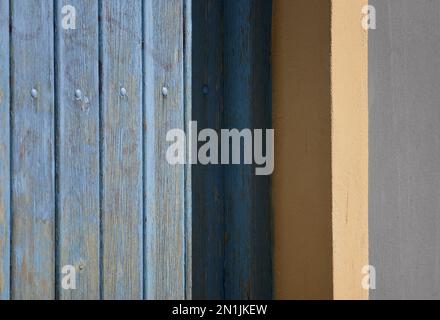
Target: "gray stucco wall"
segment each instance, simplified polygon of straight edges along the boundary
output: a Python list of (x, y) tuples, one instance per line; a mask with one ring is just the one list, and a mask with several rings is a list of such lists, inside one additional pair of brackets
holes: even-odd
[(440, 299), (440, 0), (370, 0), (370, 4), (375, 6), (377, 11), (377, 30), (370, 30), (369, 41), (370, 162), (370, 201), (369, 205), (370, 263), (376, 267), (377, 277), (377, 289), (371, 292), (371, 299)]

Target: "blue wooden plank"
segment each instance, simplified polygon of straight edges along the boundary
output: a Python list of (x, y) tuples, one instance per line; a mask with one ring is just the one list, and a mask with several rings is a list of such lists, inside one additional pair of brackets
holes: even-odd
[(144, 2), (144, 67), (145, 75), (144, 82), (145, 138), (145, 200), (146, 204), (145, 211), (146, 218), (145, 223), (145, 267), (146, 298), (153, 299), (184, 299), (186, 288), (185, 259), (186, 255), (185, 228), (185, 165), (169, 165), (166, 159), (166, 153), (168, 145), (166, 141), (167, 132), (172, 129), (185, 129), (184, 91), (184, 65), (183, 0), (152, 0)]
[(53, 299), (55, 295), (54, 279), (55, 275), (55, 197), (54, 148), (54, 61), (53, 0), (16, 0), (11, 2), (12, 20), (12, 40), (11, 44), (12, 60), (11, 71), (12, 81), (11, 85), (12, 105), (12, 249), (12, 299)]
[(143, 142), (142, 71), (142, 2), (138, 0), (115, 0), (113, 1), (102, 1), (101, 16), (102, 46), (101, 59), (102, 63), (101, 78), (102, 83), (101, 94), (101, 130), (102, 148), (101, 152), (102, 180), (102, 281), (103, 299), (143, 299), (143, 155)]
[[(193, 255), (193, 298), (198, 299), (224, 299), (224, 220), (223, 177), (224, 167), (220, 165), (199, 165), (192, 166), (192, 179), (193, 191), (192, 195)], [(216, 130), (219, 134), (222, 127), (223, 102), (223, 0), (193, 0), (193, 22), (192, 71), (193, 75), (192, 84), (192, 119), (197, 121), (199, 129), (210, 128)]]
[[(98, 1), (74, 0), (56, 0), (56, 8), (58, 13), (56, 47), (57, 73), (56, 98), (58, 114), (57, 131), (58, 135), (57, 144), (57, 196), (58, 274), (64, 265), (73, 265), (76, 270), (76, 290), (64, 290), (61, 285), (62, 274), (57, 276), (57, 284), (60, 299), (99, 299), (100, 295), (99, 286), (100, 272), (99, 254), (100, 242), (99, 181), (99, 84), (98, 9)], [(76, 9), (76, 29), (64, 29), (62, 24), (63, 14), (62, 8), (69, 5)]]
[(9, 1), (1, 1), (0, 4), (0, 165), (0, 259), (0, 300), (6, 300), (10, 298), (10, 204), (10, 112), (9, 62), (10, 58), (9, 51)]
[[(192, 97), (192, 81), (193, 73), (192, 66), (193, 30), (192, 26), (193, 8), (192, 4), (193, 0), (184, 0), (184, 97), (184, 119), (186, 132), (190, 132), (190, 124), (189, 119), (192, 119), (192, 108), (193, 104)], [(185, 283), (186, 290), (185, 299), (189, 300), (194, 298), (193, 293), (193, 268), (192, 257), (193, 248), (192, 229), (193, 217), (192, 196), (193, 192), (192, 185), (192, 166), (189, 160), (189, 154), (187, 154), (187, 160), (185, 168), (185, 236)]]
[[(225, 128), (250, 129), (258, 128), (264, 129), (270, 127), (271, 113), (270, 56), (271, 10), (271, 1), (263, 0), (242, 0), (240, 1), (224, 1), (224, 32), (224, 113), (223, 124)], [(247, 165), (236, 165), (225, 168), (225, 226), (226, 230), (225, 261), (225, 299), (252, 299), (271, 298), (271, 276), (272, 266), (270, 205), (269, 176), (255, 176), (255, 167)]]
[[(252, 31), (252, 44), (253, 56), (251, 62), (253, 67), (252, 98), (251, 112), (252, 116), (253, 128), (257, 128), (268, 129), (272, 128), (272, 87), (271, 68), (272, 0), (255, 0), (253, 3), (253, 9), (251, 18), (253, 22)], [(251, 299), (271, 299), (273, 296), (273, 290), (272, 260), (273, 256), (271, 200), (271, 191), (270, 176), (256, 176), (255, 171), (252, 177), (254, 185), (254, 207), (252, 220), (253, 222), (251, 233), (253, 238), (252, 259), (252, 270), (253, 280), (251, 294)], [(263, 149), (267, 150), (268, 147), (264, 142)]]

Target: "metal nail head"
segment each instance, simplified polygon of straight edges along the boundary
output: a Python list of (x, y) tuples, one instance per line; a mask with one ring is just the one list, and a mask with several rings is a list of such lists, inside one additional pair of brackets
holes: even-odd
[(31, 95), (33, 98), (37, 98), (38, 97), (38, 93), (37, 89), (33, 88), (32, 87), (31, 93)]
[(75, 98), (78, 100), (80, 100), (82, 96), (82, 94), (81, 90), (77, 89), (75, 92)]

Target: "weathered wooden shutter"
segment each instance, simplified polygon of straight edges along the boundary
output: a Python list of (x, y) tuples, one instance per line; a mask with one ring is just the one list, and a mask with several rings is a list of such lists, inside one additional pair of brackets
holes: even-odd
[[(271, 230), (268, 177), (256, 177), (252, 165), (223, 166), (171, 166), (164, 160), (168, 144), (165, 139), (168, 130), (178, 128), (188, 130), (189, 120), (197, 120), (200, 128), (269, 128), (271, 123), (270, 52), (271, 0), (110, 0), (106, 1), (64, 0), (0, 0), (0, 299), (128, 299), (271, 298)], [(62, 268), (67, 265), (75, 266), (77, 290), (62, 289)], [(62, 24), (62, 10), (67, 4), (76, 8), (76, 30), (64, 30)]]

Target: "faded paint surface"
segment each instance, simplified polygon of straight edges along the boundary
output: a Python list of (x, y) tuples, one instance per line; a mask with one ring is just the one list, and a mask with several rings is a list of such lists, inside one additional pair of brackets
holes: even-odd
[[(61, 15), (57, 20), (58, 31), (56, 35), (57, 88), (56, 103), (58, 112), (57, 131), (57, 194), (57, 235), (58, 239), (57, 252), (57, 271), (59, 276), (61, 266), (74, 265), (77, 273), (77, 290), (63, 290), (61, 286), (61, 274), (56, 281), (58, 297), (62, 299), (100, 299), (100, 268), (99, 252), (100, 248), (99, 173), (99, 72), (98, 67), (99, 49), (96, 45), (99, 37), (98, 26), (98, 3), (94, 1), (72, 0), (58, 0), (55, 8), (61, 8), (68, 3), (76, 7), (78, 16), (82, 17), (83, 25), (87, 32), (68, 31), (61, 28)], [(82, 96), (79, 98), (75, 97), (75, 89), (81, 90)]]
[[(269, 176), (255, 176), (253, 166), (241, 164), (224, 167), (225, 243), (225, 299), (272, 299), (272, 266), (270, 209), (269, 204)], [(227, 129), (264, 128), (270, 127), (271, 110), (270, 87), (270, 22), (272, 2), (265, 0), (246, 0), (244, 1), (224, 1), (224, 8), (224, 91), (224, 107), (222, 117), (222, 127)]]
[(346, 298), (363, 299), (368, 298), (368, 292), (361, 288), (362, 266), (368, 264), (368, 115), (367, 88), (367, 34), (361, 27), (361, 11), (366, 0), (312, 1), (277, 0), (274, 6), (273, 51), (273, 118), (276, 135), (275, 149), (276, 159), (272, 193), (275, 229), (274, 252), (275, 297), (281, 299), (309, 298), (318, 299)]
[[(12, 217), (11, 222), (11, 298), (19, 300), (34, 299), (54, 299), (55, 293), (55, 176), (54, 97), (54, 35), (53, 24), (46, 21), (53, 21), (54, 15), (53, 0), (36, 1), (18, 0), (10, 2), (12, 32), (11, 37), (11, 125), (11, 213)], [(30, 93), (33, 87), (39, 94), (32, 98)], [(28, 21), (35, 21), (31, 25)]]
[[(195, 168), (191, 174), (191, 166), (170, 166), (165, 158), (167, 148), (166, 134), (170, 129), (187, 128), (190, 119), (200, 120), (200, 126), (218, 128), (269, 128), (271, 124), (270, 39), (271, 0), (226, 1), (222, 0), (154, 0), (70, 1), (77, 11), (77, 30), (62, 30), (59, 10), (70, 0), (0, 0), (0, 31), (0, 75), (0, 298), (33, 299), (143, 299), (226, 298), (272, 298), (272, 266), (269, 176), (255, 176), (254, 168), (249, 165)], [(68, 291), (61, 287), (63, 265), (73, 265), (77, 272), (77, 290)], [(192, 5), (200, 16), (192, 20)], [(192, 50), (192, 35), (198, 47)], [(9, 34), (9, 12), (13, 28)], [(8, 83), (11, 79), (11, 107)], [(34, 86), (37, 94), (29, 94)], [(12, 72), (9, 78), (9, 57)]]
[[(193, 298), (198, 299), (268, 299), (272, 297), (272, 249), (269, 199), (269, 177), (255, 176), (254, 167), (247, 165), (195, 165), (192, 172), (193, 184)], [(269, 128), (271, 124), (270, 52), (271, 16), (271, 1), (262, 0), (229, 1), (219, 0), (193, 0), (193, 92), (192, 119), (197, 120), (199, 129), (212, 128), (218, 131), (222, 128)]]
[[(102, 235), (102, 290), (101, 294), (104, 299), (143, 299), (143, 293), (143, 187), (143, 150), (142, 101), (143, 97), (142, 84), (142, 4), (138, 1), (130, 0), (128, 1), (103, 1), (101, 11), (102, 48), (101, 93), (101, 153), (102, 195), (101, 199)], [(127, 92), (126, 97), (119, 94), (122, 86)]]
[(10, 298), (10, 283), (9, 279), (10, 269), (10, 111), (9, 72), (9, 1), (0, 1), (0, 300)]
[[(170, 166), (166, 160), (165, 156), (168, 145), (163, 142), (168, 130), (176, 128), (184, 129), (185, 124), (184, 95), (185, 91), (184, 74), (184, 0), (163, 1), (157, 0), (144, 2), (144, 31), (146, 48), (154, 48), (155, 54), (144, 54), (144, 100), (145, 150), (144, 173), (144, 198), (145, 202), (144, 235), (144, 264), (146, 268), (144, 275), (144, 281), (146, 285), (144, 296), (149, 299), (184, 299), (186, 291), (185, 274), (188, 270), (185, 264), (186, 233), (185, 212), (185, 166)], [(160, 94), (163, 86), (167, 87), (169, 92), (167, 96)]]
[(440, 293), (440, 153), (440, 55), (440, 0), (370, 0), (377, 10), (377, 30), (370, 32), (369, 74), (370, 82), (370, 262), (377, 269), (377, 289), (371, 292), (372, 299), (440, 299)]
[[(191, 194), (187, 167), (169, 165), (165, 160), (166, 132), (172, 128), (183, 128), (186, 114), (190, 114), (189, 93), (184, 80), (187, 76), (190, 36), (189, 22), (184, 20), (184, 14), (191, 14), (188, 0), (159, 1), (119, 0), (99, 2), (88, 0), (72, 0), (78, 15), (77, 30), (63, 30), (57, 13), (67, 0), (0, 1), (0, 295), (0, 299), (99, 299), (184, 298), (190, 296), (190, 276), (189, 231), (191, 204), (185, 197)], [(75, 265), (77, 290), (67, 291), (60, 287), (63, 265)], [(163, 85), (169, 88), (169, 95), (165, 98), (161, 92)], [(127, 94), (120, 94), (123, 86)]]

